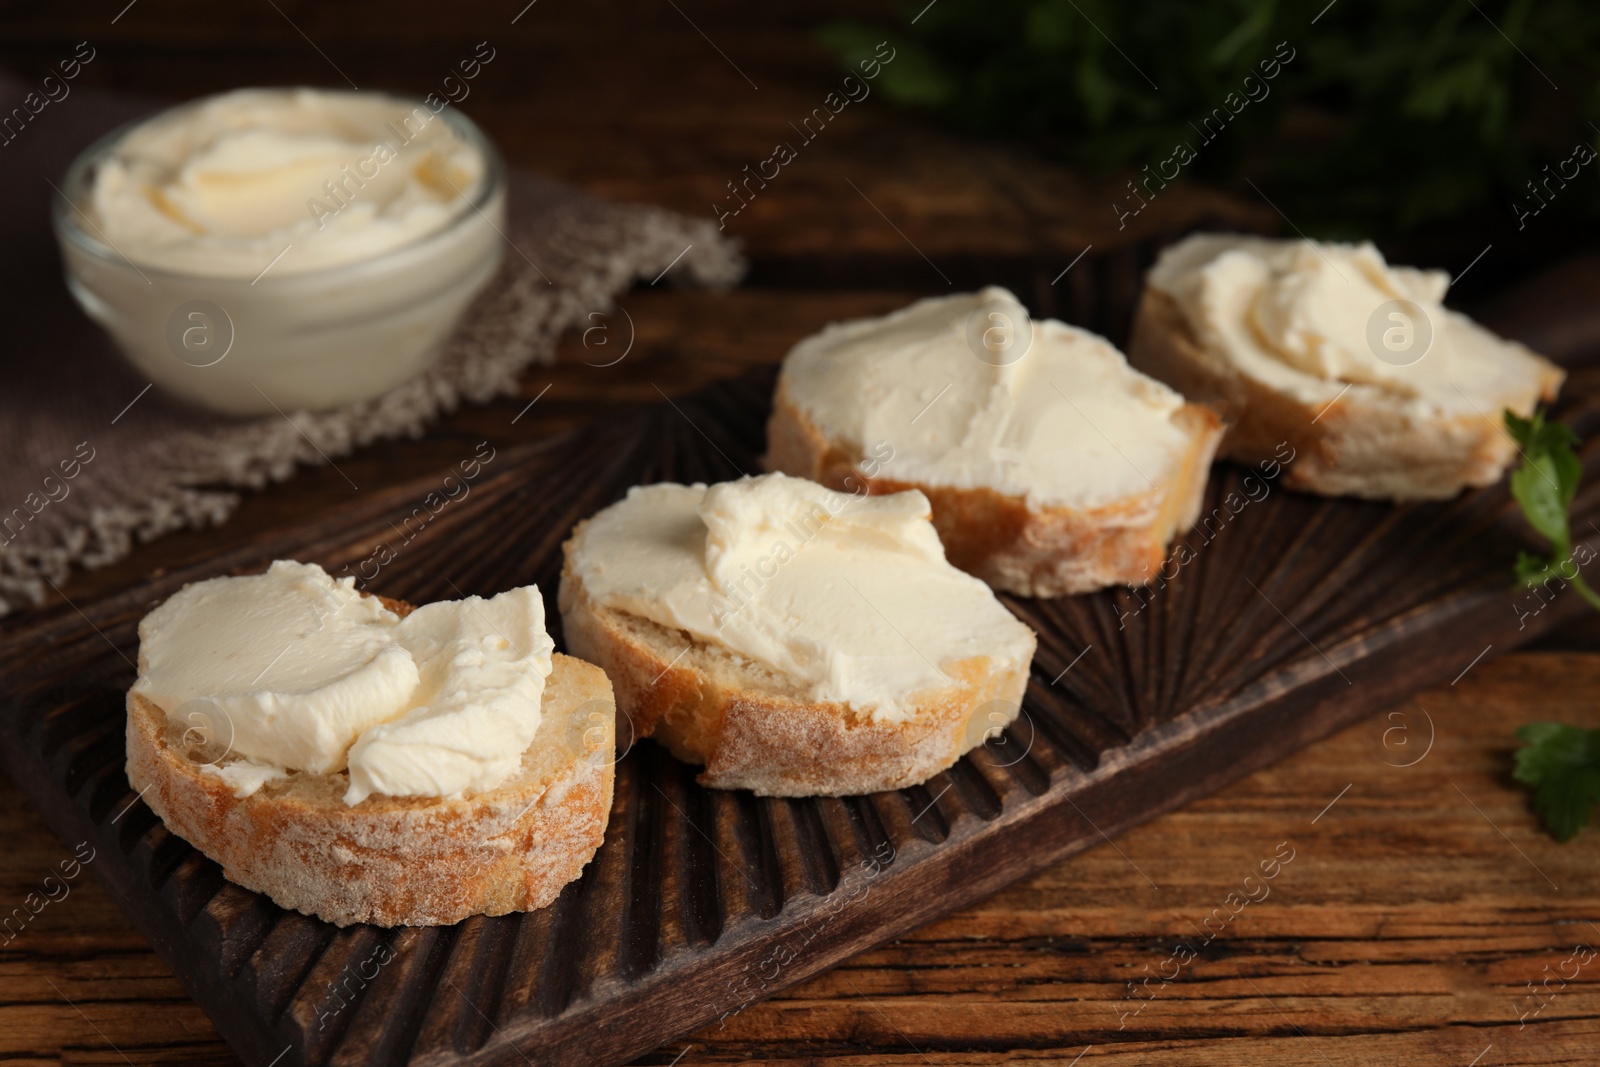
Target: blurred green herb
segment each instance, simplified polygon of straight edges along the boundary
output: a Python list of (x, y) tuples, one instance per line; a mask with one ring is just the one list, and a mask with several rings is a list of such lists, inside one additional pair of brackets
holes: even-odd
[(1590, 730), (1554, 722), (1535, 722), (1522, 727), (1515, 734), (1526, 745), (1515, 753), (1514, 777), (1518, 781), (1533, 787), (1535, 808), (1550, 833), (1559, 841), (1568, 841), (1590, 822), (1594, 805), (1600, 801), (1600, 730)]
[(1555, 580), (1569, 584), (1590, 605), (1600, 611), (1600, 596), (1586, 583), (1573, 556), (1570, 528), (1569, 510), (1582, 474), (1582, 465), (1572, 447), (1579, 440), (1573, 430), (1559, 422), (1547, 422), (1541, 410), (1525, 420), (1508, 409), (1503, 413), (1507, 430), (1518, 445), (1523, 460), (1510, 478), (1510, 489), (1531, 526), (1550, 542), (1551, 552), (1547, 557), (1520, 551), (1515, 566), (1517, 575), (1529, 588)]
[[(1525, 419), (1506, 409), (1505, 425), (1521, 451), (1522, 461), (1511, 477), (1511, 491), (1530, 524), (1551, 543), (1551, 554), (1546, 558), (1521, 551), (1515, 564), (1518, 577), (1529, 587), (1542, 585), (1553, 579), (1569, 584), (1591, 605), (1600, 610), (1600, 598), (1581, 576), (1572, 552), (1569, 510), (1583, 472), (1573, 447), (1579, 438), (1565, 424), (1547, 422), (1541, 410)], [(1600, 801), (1600, 730), (1589, 730), (1558, 723), (1538, 722), (1521, 727), (1515, 735), (1526, 745), (1515, 754), (1514, 778), (1535, 789), (1535, 807), (1549, 831), (1560, 841), (1567, 841), (1590, 821), (1594, 804)]]
[[(890, 101), (926, 110), (971, 133), (1026, 140), (1050, 154), (1090, 168), (1157, 166), (1185, 141), (1195, 152), (1183, 174), (1218, 183), (1251, 174), (1298, 224), (1326, 236), (1382, 237), (1489, 211), (1510, 220), (1520, 198), (1530, 210), (1544, 206), (1526, 185), (1572, 153), (1575, 141), (1592, 144), (1590, 122), (1600, 119), (1600, 6), (1588, 0), (1338, 0), (1333, 4), (1282, 4), (1274, 0), (1146, 0), (1138, 5), (1107, 0), (914, 1), (895, 30), (843, 22), (824, 27), (820, 40), (846, 62), (885, 37), (898, 52), (878, 84)], [(1600, 182), (1559, 195), (1590, 219), (1600, 216)], [(1208, 140), (1202, 122), (1221, 108), (1229, 115), (1223, 135)], [(1276, 53), (1282, 69), (1264, 76)], [(1280, 42), (1294, 58), (1283, 63)]]

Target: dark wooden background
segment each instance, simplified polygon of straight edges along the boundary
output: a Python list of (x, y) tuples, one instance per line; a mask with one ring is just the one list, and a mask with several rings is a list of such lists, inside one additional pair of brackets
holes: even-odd
[[(1508, 774), (1512, 729), (1535, 717), (1600, 725), (1600, 628), (1590, 622), (1526, 652), (1484, 659), (1457, 681), (1269, 769), (646, 1058), (651, 1063), (992, 1064), (1021, 1061), (1135, 1064), (1593, 1064), (1600, 1044), (1600, 961), (1556, 979), (1576, 945), (1600, 946), (1599, 832), (1559, 846), (1542, 833)], [(811, 34), (819, 20), (863, 12), (843, 4), (767, 6), (757, 13), (703, 0), (467, 3), (101, 1), (0, 5), (0, 66), (33, 79), (87, 38), (98, 52), (75, 84), (174, 99), (246, 85), (305, 83), (428, 92), (483, 40), (497, 50), (461, 106), (499, 141), (510, 161), (614, 198), (645, 201), (708, 217), (742, 167), (762, 159), (841, 77)], [(831, 320), (889, 310), (919, 295), (992, 282), (1011, 285), (1040, 315), (1067, 311), (1073, 278), (1051, 282), (1087, 246), (1102, 254), (1201, 220), (1255, 229), (1284, 225), (1263, 200), (1173, 187), (1121, 233), (1109, 207), (1122, 178), (1078, 176), (1010, 148), (959, 139), (871, 101), (851, 106), (729, 225), (753, 262), (747, 286), (725, 295), (642, 287), (622, 300), (636, 332), (627, 358), (609, 368), (630, 328), (614, 315), (602, 349), (568, 337), (557, 366), (530, 370), (519, 397), (456, 412), (419, 440), (368, 448), (338, 463), (364, 493), (452, 464), (479, 440), (510, 444), (557, 432), (620, 404), (653, 401), (779, 358), (793, 342)], [(213, 1063), (232, 1059), (205, 1018), (88, 875), (0, 950), (0, 1061), (23, 1063)], [(1532, 279), (1514, 248), (1474, 267), (1473, 302), (1501, 327), (1579, 363), (1600, 352), (1600, 267), (1573, 261)], [(169, 536), (64, 587), (73, 598), (124, 585), (242, 530), (289, 526), (350, 497), (346, 478), (324, 467), (250, 497), (224, 528)], [(0, 904), (9, 911), (69, 855), (9, 783), (0, 781)], [(1142, 1012), (1127, 985), (1166, 970), (1174, 947), (1285, 840), (1297, 858), (1209, 949), (1168, 984), (1153, 980)], [(1093, 308), (1078, 317), (1115, 336), (1126, 324), (1095, 321)]]

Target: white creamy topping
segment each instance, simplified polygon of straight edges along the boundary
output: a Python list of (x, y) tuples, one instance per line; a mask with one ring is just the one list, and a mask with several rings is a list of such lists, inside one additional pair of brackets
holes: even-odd
[[(1124, 356), (1100, 336), (1053, 320), (1033, 321), (1009, 291), (991, 287), (978, 293), (926, 299), (882, 318), (832, 325), (794, 347), (784, 363), (784, 382), (790, 398), (823, 433), (863, 452), (885, 442), (894, 452), (882, 473), (898, 481), (961, 489), (984, 488), (1026, 498), (1030, 506), (1094, 507), (1144, 493), (1165, 482), (1184, 455), (1188, 436), (1171, 421), (1184, 401), (1176, 392), (1128, 367)], [(983, 352), (986, 337), (1017, 339), (1007, 355)], [(1018, 356), (1023, 340), (1031, 331), (1031, 344)]]
[(545, 631), (543, 603), (535, 586), (516, 589), (487, 600), (476, 597), (420, 607), (403, 619), (356, 591), (353, 578), (334, 580), (316, 565), (279, 560), (264, 575), (214, 579), (187, 586), (146, 617), (140, 624), (140, 670), (133, 689), (163, 709), (171, 722), (228, 754), (214, 769), (243, 797), (290, 770), (327, 774), (348, 769), (351, 783), (344, 800), (353, 806), (371, 793), (445, 797), (493, 788), (515, 771), (539, 724), (544, 680), (550, 672), (553, 644)]
[(220, 763), (209, 763), (201, 765), (202, 772), (221, 778), (233, 791), (236, 796), (241, 798), (251, 796), (269, 781), (288, 777), (289, 772), (284, 768), (274, 764), (258, 762), (247, 758), (239, 758)]
[[(1149, 274), (1148, 283), (1176, 300), (1202, 344), (1248, 374), (1307, 403), (1326, 401), (1352, 383), (1380, 388), (1425, 410), (1472, 414), (1473, 398), (1525, 391), (1535, 359), (1524, 347), (1501, 339), (1463, 315), (1442, 306), (1450, 281), (1444, 272), (1389, 266), (1375, 246), (1266, 239), (1236, 235), (1200, 234), (1167, 248)], [(1386, 304), (1408, 301), (1421, 315)], [(1406, 349), (1414, 338), (1420, 347)]]
[(370, 793), (394, 795), (442, 795), (489, 789), (511, 775), (518, 767), (538, 725), (545, 678), (550, 674), (553, 643), (545, 631), (543, 602), (535, 587), (522, 587), (486, 601), (476, 597), (421, 606), (398, 623), (397, 639), (419, 666), (420, 682), (402, 715), (367, 729), (349, 750), (350, 789), (346, 802), (355, 803)]
[(253, 89), (230, 92), (170, 111), (132, 129), (97, 167), (88, 213), (107, 242), (139, 265), (213, 276), (253, 277), (288, 246), (272, 270), (278, 276), (365, 260), (446, 227), (485, 180), (485, 159), (430, 108), (378, 92)]
[(983, 582), (949, 566), (931, 521), (928, 500), (918, 491), (866, 498), (832, 491), (806, 480), (772, 474), (713, 486), (662, 484), (632, 488), (625, 499), (590, 519), (575, 566), (588, 592), (598, 603), (687, 633), (784, 674), (814, 702), (841, 702), (880, 721), (902, 721), (925, 691), (951, 686), (951, 665), (982, 656), (998, 669), (1030, 659), (1034, 642), (1030, 630), (1007, 611)]

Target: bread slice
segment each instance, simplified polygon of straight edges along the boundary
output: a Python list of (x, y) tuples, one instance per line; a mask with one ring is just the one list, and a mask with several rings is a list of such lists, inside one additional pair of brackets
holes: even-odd
[[(458, 798), (372, 796), (350, 808), (342, 800), (349, 778), (344, 772), (323, 776), (298, 773), (269, 781), (250, 797), (238, 798), (223, 778), (203, 768), (223, 755), (219, 743), (188, 748), (184, 731), (156, 705), (135, 693), (128, 694), (127, 771), (130, 783), (169, 828), (222, 866), (228, 880), (271, 897), (279, 905), (337, 924), (369, 923), (381, 926), (452, 924), (474, 914), (495, 915), (544, 907), (581, 872), (602, 842), (612, 802), (615, 705), (610, 684), (600, 668), (557, 653), (543, 693), (541, 722), (518, 773), (491, 791)], [(402, 615), (410, 608), (386, 599), (384, 604)]]
[(767, 430), (768, 450), (763, 460), (766, 469), (810, 479), (838, 491), (884, 494), (919, 488), (930, 500), (933, 521), (951, 564), (974, 575), (995, 588), (1025, 596), (1046, 597), (1084, 593), (1117, 584), (1143, 585), (1158, 571), (1173, 536), (1191, 527), (1199, 514), (1210, 466), (1224, 429), (1218, 417), (1206, 407), (1186, 403), (1172, 418), (1188, 439), (1172, 478), (1108, 505), (1086, 509), (1063, 506), (1031, 506), (1025, 498), (985, 488), (967, 489), (866, 476), (862, 470), (865, 453), (860, 443), (829, 438), (790, 397), (781, 379)]
[(1508, 408), (1526, 417), (1539, 401), (1553, 401), (1566, 375), (1557, 365), (1529, 353), (1530, 375), (1498, 395), (1472, 398), (1474, 410), (1456, 415), (1423, 415), (1409, 397), (1373, 384), (1329, 381), (1315, 401), (1296, 397), (1249, 374), (1202, 344), (1178, 301), (1170, 294), (1147, 284), (1140, 303), (1128, 352), (1130, 363), (1196, 401), (1215, 408), (1229, 426), (1218, 451), (1223, 457), (1250, 464), (1288, 461), (1282, 481), (1287, 487), (1324, 494), (1388, 500), (1448, 499), (1467, 487), (1496, 483), (1515, 453), (1515, 445), (1502, 428), (1502, 411)]
[(567, 648), (604, 668), (615, 687), (619, 712), (627, 714), (636, 737), (655, 737), (679, 759), (704, 766), (698, 782), (711, 788), (746, 789), (767, 796), (852, 795), (906, 787), (927, 781), (1015, 718), (1027, 682), (1027, 659), (1013, 668), (998, 672), (984, 656), (941, 666), (956, 684), (913, 696), (914, 713), (902, 722), (877, 722), (843, 704), (810, 702), (786, 676), (723, 648), (643, 618), (602, 606), (590, 596), (572, 561), (583, 550), (584, 522), (566, 544), (559, 602)]

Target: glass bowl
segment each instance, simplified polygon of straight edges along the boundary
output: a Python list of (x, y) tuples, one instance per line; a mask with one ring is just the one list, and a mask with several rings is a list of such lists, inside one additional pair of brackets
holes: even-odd
[[(498, 152), (476, 125), (450, 106), (435, 113), (483, 159), (483, 180), (472, 196), (464, 197), (446, 223), (388, 251), (347, 264), (274, 275), (269, 266), (254, 279), (183, 273), (136, 263), (109, 244), (92, 219), (76, 206), (87, 203), (97, 169), (132, 129), (196, 104), (187, 104), (112, 132), (83, 151), (69, 168), (53, 204), (52, 221), (65, 266), (68, 287), (87, 314), (109, 332), (126, 358), (158, 387), (208, 409), (240, 416), (321, 410), (379, 396), (428, 368), (437, 360), (466, 307), (491, 279), (501, 260), (506, 202), (504, 168)], [(397, 102), (426, 107), (420, 99), (395, 95)]]

